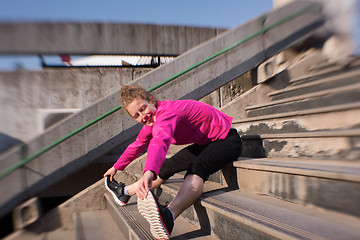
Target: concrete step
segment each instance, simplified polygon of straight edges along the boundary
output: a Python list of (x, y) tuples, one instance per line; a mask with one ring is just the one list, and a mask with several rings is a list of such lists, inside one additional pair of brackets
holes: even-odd
[[(148, 239), (154, 239), (150, 232), (150, 228), (147, 222), (140, 214), (137, 208), (137, 200), (136, 196), (132, 196), (127, 206), (123, 207), (118, 206), (113, 200), (113, 198), (107, 193), (104, 195), (108, 205), (108, 210), (126, 238), (124, 239), (137, 239), (141, 240)], [(178, 217), (175, 221), (175, 225), (171, 235), (171, 239), (180, 239), (178, 240), (186, 239), (209, 240), (215, 240), (219, 238), (211, 235), (206, 231), (196, 226), (188, 221), (182, 217)]]
[[(360, 210), (357, 205), (360, 200), (360, 193), (352, 191), (360, 187), (360, 162), (350, 161), (345, 161), (341, 159), (334, 160), (322, 159), (282, 158), (271, 157), (267, 158), (252, 158), (240, 157), (237, 161), (214, 174), (209, 180), (209, 182), (221, 183), (224, 186), (236, 186), (242, 191), (266, 195), (292, 202), (298, 203), (306, 205), (311, 205), (354, 216), (360, 217)], [(228, 179), (219, 182), (214, 176), (216, 176), (221, 179)], [(184, 177), (179, 173), (178, 178)]]
[(316, 80), (325, 78), (330, 77), (334, 77), (334, 74), (340, 74), (345, 72), (346, 71), (349, 75), (347, 76), (352, 76), (357, 75), (359, 70), (360, 70), (360, 58), (350, 58), (342, 62), (326, 63), (319, 65), (314, 66), (309, 74), (304, 75), (300, 77), (291, 79), (289, 83), (294, 86), (295, 85), (306, 83)]
[(360, 192), (353, 191), (360, 188), (360, 162), (333, 160), (327, 160), (325, 159), (319, 160), (281, 158), (269, 158), (253, 159), (241, 158), (232, 164), (237, 168), (237, 179), (238, 185), (241, 191), (256, 193), (274, 197), (289, 201), (307, 205), (311, 205), (358, 217), (360, 217), (360, 210), (358, 206), (360, 199)]
[(350, 129), (360, 125), (360, 119), (353, 116), (360, 116), (360, 102), (351, 103), (325, 107), (282, 113), (272, 114), (242, 119), (233, 119), (233, 125), (238, 131), (240, 135), (249, 134), (256, 134), (260, 133), (265, 134), (278, 133), (301, 132), (328, 130)]
[(348, 87), (343, 87), (329, 91), (322, 91), (317, 94), (311, 94), (312, 96), (307, 95), (306, 98), (296, 97), (286, 101), (277, 101), (271, 104), (266, 104), (262, 106), (256, 106), (248, 111), (248, 117), (253, 117), (272, 114), (290, 112), (299, 111), (324, 107), (333, 106), (344, 104), (352, 103), (356, 103), (360, 102), (360, 84), (355, 84)]
[[(340, 87), (333, 89), (320, 91), (312, 93), (307, 94), (303, 94), (299, 96), (292, 97), (284, 99), (276, 100), (266, 103), (249, 106), (245, 108), (247, 112), (248, 112), (261, 109), (265, 109), (271, 107), (282, 105), (285, 105), (291, 103), (295, 103), (300, 101), (304, 101), (313, 99), (322, 98), (331, 95), (338, 94), (346, 92), (350, 92), (356, 89), (360, 89), (360, 82), (347, 86)], [(339, 104), (340, 100), (335, 103)], [(322, 106), (317, 106), (320, 107)]]
[(360, 82), (360, 70), (348, 73), (346, 72), (335, 74), (331, 77), (323, 78), (306, 83), (294, 86), (290, 86), (284, 89), (279, 90), (269, 93), (271, 100), (278, 100), (287, 98), (294, 97), (301, 95), (306, 94), (332, 89), (349, 85), (355, 84)]
[[(274, 198), (252, 193), (242, 192), (238, 190), (224, 187), (218, 184), (206, 182), (204, 193), (198, 202), (190, 209), (185, 211), (182, 215), (193, 220), (193, 215), (198, 215), (196, 218), (199, 225), (210, 227), (212, 232), (217, 235), (220, 239), (295, 239), (357, 239), (360, 237), (359, 218), (321, 209), (311, 206), (305, 206)], [(162, 188), (163, 192), (162, 197), (172, 199), (177, 190), (182, 182), (182, 178), (171, 178)]]
[(142, 239), (154, 239), (151, 234), (149, 230), (149, 226), (145, 219), (141, 217), (140, 213), (137, 211), (136, 200), (136, 196), (132, 197), (126, 207), (119, 207), (114, 201), (112, 197), (109, 193), (105, 193), (105, 200), (107, 204), (107, 208), (115, 222), (120, 229), (123, 235), (128, 239), (135, 239), (133, 240)]
[(323, 131), (299, 132), (273, 134), (245, 135), (241, 136), (243, 141), (243, 149), (242, 156), (247, 157), (271, 157), (298, 158), (321, 159), (338, 159), (358, 161), (360, 160), (360, 151), (358, 147), (360, 143), (360, 128), (353, 128), (355, 129)]
[(76, 213), (75, 212), (74, 219), (76, 235), (76, 240), (88, 240), (109, 239), (127, 239), (122, 233), (118, 227), (115, 223), (110, 214), (107, 210), (99, 210), (97, 211), (84, 211)]
[(47, 232), (43, 232), (39, 233), (26, 230), (21, 230), (15, 232), (4, 238), (2, 239), (5, 240), (66, 240), (75, 240), (75, 232), (72, 230), (56, 230)]

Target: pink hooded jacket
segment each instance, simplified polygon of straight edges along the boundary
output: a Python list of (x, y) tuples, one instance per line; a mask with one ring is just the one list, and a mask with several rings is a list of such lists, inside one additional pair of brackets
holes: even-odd
[(123, 170), (148, 147), (146, 163), (143, 172), (150, 170), (157, 174), (159, 173), (161, 166), (165, 159), (170, 144), (180, 145), (194, 143), (204, 145), (218, 139), (225, 139), (230, 129), (233, 118), (226, 115), (212, 106), (198, 101), (190, 100), (180, 100), (174, 101), (169, 100), (165, 101), (158, 101), (156, 113), (155, 115), (156, 119), (153, 127), (143, 126), (134, 143), (130, 144), (114, 165), (114, 169)]

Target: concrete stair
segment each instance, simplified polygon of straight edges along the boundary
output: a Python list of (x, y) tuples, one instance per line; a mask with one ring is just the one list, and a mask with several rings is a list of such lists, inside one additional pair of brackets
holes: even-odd
[[(357, 209), (358, 198), (352, 190), (359, 188), (360, 170), (360, 165), (355, 165), (350, 162), (347, 166), (341, 161), (318, 161), (286, 159), (268, 159), (241, 158), (226, 169), (214, 175), (228, 174), (227, 178), (236, 178), (237, 187), (229, 187), (225, 183), (221, 184), (209, 181), (205, 184), (204, 193), (197, 203), (188, 209), (176, 220), (171, 239), (289, 239), (356, 239), (360, 238), (359, 217), (350, 213)], [(73, 214), (74, 222), (74, 230), (59, 230), (38, 234), (25, 232), (10, 237), (6, 240), (30, 239), (153, 239), (150, 233), (148, 224), (137, 211), (136, 196), (132, 197), (127, 207), (121, 207), (116, 204), (109, 193), (105, 192), (103, 196), (105, 207), (99, 210), (80, 211)], [(164, 204), (172, 199), (183, 181), (183, 174), (177, 174), (154, 193), (159, 197), (160, 203)], [(303, 191), (312, 186), (319, 186), (315, 189), (308, 194), (316, 200), (333, 200), (343, 211), (330, 210), (311, 201), (305, 202), (296, 201), (295, 197), (299, 196), (309, 200)], [(96, 196), (89, 191), (99, 192), (96, 189), (88, 190), (87, 195)], [(283, 180), (289, 175), (292, 182)], [(96, 185), (103, 185), (102, 179)]]
[[(360, 129), (360, 101), (337, 102), (331, 106), (320, 106), (309, 109), (307, 107), (289, 111), (273, 111), (269, 114), (261, 114), (243, 119), (235, 119), (234, 126), (243, 137), (243, 154), (238, 160), (211, 176), (205, 186), (203, 196), (176, 220), (171, 239), (360, 239), (360, 212), (358, 206), (360, 199), (360, 155), (359, 151)], [(134, 195), (126, 207), (118, 207), (108, 192), (100, 193), (99, 188), (104, 186), (101, 179), (97, 184), (97, 190), (90, 190), (82, 195), (104, 199), (101, 208), (87, 211), (83, 208), (73, 213), (74, 220), (72, 237), (76, 239), (100, 239), (104, 238), (127, 239), (153, 239), (150, 233), (148, 224), (138, 212)], [(350, 79), (346, 69), (325, 71), (320, 74), (316, 74), (306, 78), (303, 83), (290, 84), (286, 89), (302, 88), (307, 89), (308, 85), (334, 81), (338, 84), (343, 78)], [(183, 174), (176, 175), (155, 191), (160, 203), (165, 204), (173, 199), (183, 180)], [(259, 108), (277, 106), (280, 110), (282, 105), (302, 97), (307, 101), (306, 92), (303, 96), (293, 96), (254, 106), (246, 107), (249, 112)], [(356, 81), (348, 84), (345, 80), (343, 85), (338, 85), (325, 90), (320, 88), (312, 93), (311, 99), (321, 99), (323, 91), (339, 91), (346, 87), (349, 95), (355, 94), (346, 84), (357, 85)], [(146, 155), (137, 159), (130, 167), (128, 171), (117, 175), (119, 182), (128, 174), (139, 174)], [(355, 80), (359, 79), (358, 72), (355, 66), (351, 71)], [(272, 95), (281, 91), (276, 90), (268, 95)], [(177, 149), (172, 149), (169, 154), (173, 154)]]
[(360, 73), (360, 68), (355, 71), (339, 73), (332, 76), (309, 82), (309, 78), (306, 78), (302, 84), (298, 81), (296, 85), (291, 85), (284, 89), (271, 92), (269, 95), (272, 101), (266, 104), (252, 106), (247, 108), (249, 117), (253, 117), (275, 113), (273, 112), (279, 113), (303, 110), (304, 109), (309, 109), (335, 105), (355, 102), (359, 102), (360, 80), (359, 81)]
[(64, 230), (61, 229), (57, 230), (40, 233), (36, 233), (29, 231), (24, 230), (22, 231), (18, 231), (11, 234), (5, 238), (3, 239), (10, 240), (18, 240), (22, 239), (31, 240), (65, 240), (63, 239), (70, 240), (75, 240), (74, 230)]
[[(242, 136), (243, 142), (243, 157), (232, 164), (236, 171), (236, 175), (228, 178), (232, 179), (236, 178), (239, 189), (220, 193), (213, 192), (217, 199), (209, 194), (205, 194), (199, 202), (205, 207), (208, 214), (213, 215), (207, 208), (223, 208), (226, 214), (240, 212), (247, 214), (245, 228), (253, 227), (273, 238), (288, 239), (359, 239), (359, 216), (358, 204), (360, 196), (356, 189), (360, 189), (360, 152), (358, 147), (360, 138), (360, 102), (359, 95), (360, 71), (358, 61), (349, 68), (323, 67), (322, 71), (291, 81), (288, 87), (268, 93), (270, 102), (246, 107), (249, 118), (235, 120), (234, 125)], [(261, 236), (244, 236), (245, 239), (257, 239)], [(256, 224), (249, 223), (254, 216)], [(263, 225), (257, 226), (261, 221)], [(214, 228), (215, 224), (209, 224)]]
[(360, 61), (360, 59), (356, 58), (355, 58), (350, 57), (346, 58), (341, 61), (335, 61), (331, 63), (330, 63), (326, 61), (322, 63), (318, 63), (311, 67), (310, 71), (311, 72), (307, 74), (303, 74), (299, 77), (294, 78), (290, 79), (291, 86), (292, 85), (297, 85), (298, 83), (302, 83), (328, 77), (333, 75), (337, 73), (343, 73), (345, 69), (346, 71), (349, 75), (349, 76), (353, 76), (354, 72), (357, 72)]
[[(359, 188), (360, 174), (360, 164), (353, 161), (348, 161), (271, 158), (240, 158), (221, 172), (215, 173), (205, 185), (204, 194), (194, 205), (183, 213), (176, 221), (172, 235), (172, 239), (356, 239), (360, 237), (358, 204), (359, 196), (354, 190)], [(104, 199), (107, 205), (106, 210), (75, 213), (78, 218), (86, 219), (87, 224), (83, 223), (81, 228), (76, 224), (76, 236), (81, 236), (80, 232), (91, 232), (95, 225), (106, 223), (107, 227), (111, 226), (112, 232), (116, 233), (117, 239), (153, 239), (149, 231), (148, 223), (141, 216), (137, 210), (136, 203), (136, 196), (132, 197), (127, 207), (119, 207), (113, 200), (110, 194), (104, 193)], [(159, 197), (160, 203), (164, 204), (172, 199), (183, 181), (183, 174), (177, 174), (154, 193)], [(221, 184), (215, 182), (218, 175), (231, 179), (234, 186), (229, 187), (223, 180)], [(98, 232), (103, 231), (101, 226), (96, 228)], [(76, 238), (80, 239), (100, 239), (98, 238)]]
[[(351, 212), (357, 209), (358, 198), (348, 189), (355, 189), (359, 186), (352, 185), (359, 181), (360, 176), (359, 165), (346, 165), (341, 161), (330, 161), (332, 162), (286, 159), (257, 159), (243, 158), (234, 163), (230, 168), (236, 169), (237, 182), (240, 188), (230, 187), (210, 181), (205, 184), (204, 193), (197, 203), (183, 213), (176, 221), (172, 239), (358, 239), (360, 235), (360, 219)], [(152, 239), (147, 222), (139, 214), (136, 207), (136, 197), (132, 197), (127, 207), (120, 207), (116, 205), (110, 195), (105, 193), (107, 208), (127, 239)], [(296, 202), (293, 197), (299, 193), (302, 197), (307, 197), (302, 190), (315, 185), (320, 186), (309, 194), (312, 198), (323, 197), (319, 200), (333, 200), (342, 211), (327, 210), (325, 206), (318, 206), (313, 202)], [(183, 181), (183, 175), (177, 174), (161, 187), (161, 191), (155, 191), (159, 196), (160, 204), (172, 199)], [(269, 174), (277, 174), (290, 175), (298, 181), (309, 186), (301, 186), (297, 183), (286, 185), (284, 178), (273, 176), (274, 181), (267, 181)], [(265, 188), (263, 185), (273, 187), (272, 194), (261, 190)], [(289, 189), (288, 194), (283, 189)], [(209, 231), (213, 235), (208, 235)]]
[(283, 158), (262, 158), (258, 159), (242, 159), (233, 163), (237, 170), (238, 184), (241, 191), (251, 192), (276, 198), (302, 205), (309, 205), (357, 217), (360, 217), (360, 212), (358, 206), (360, 195), (355, 189), (359, 189), (360, 185), (360, 164), (357, 162), (349, 162), (330, 160), (318, 160)]
[(267, 134), (243, 136), (244, 144), (244, 156), (255, 157), (262, 157), (266, 156), (271, 157), (291, 157), (298, 158), (321, 159), (334, 159), (355, 160), (359, 160), (359, 149), (356, 147), (360, 139), (359, 140), (360, 129), (350, 129), (348, 130), (316, 131), (308, 132), (283, 133), (279, 134)]
[(125, 237), (112, 219), (110, 212), (106, 210), (99, 210), (97, 211), (87, 211), (79, 212), (74, 214), (75, 222), (76, 240), (87, 240), (108, 239), (126, 239)]
[(360, 153), (358, 146), (360, 139), (360, 115), (360, 88), (360, 65), (358, 64), (349, 69), (345, 69), (334, 71), (330, 70), (302, 78), (292, 82), (286, 88), (268, 93), (270, 101), (266, 103), (246, 107), (249, 117), (235, 121), (235, 125), (244, 140), (244, 151), (243, 156), (252, 157), (281, 157), (338, 160), (336, 159), (359, 161)]
[[(204, 193), (198, 202), (184, 212), (175, 223), (172, 239), (338, 239), (360, 239), (360, 212), (358, 206), (360, 195), (356, 189), (360, 189), (360, 154), (357, 146), (360, 139), (360, 119), (353, 116), (360, 116), (360, 102), (357, 98), (346, 101), (335, 101), (331, 106), (314, 103), (314, 108), (309, 108), (305, 105), (296, 109), (281, 111), (284, 105), (300, 101), (318, 101), (325, 96), (337, 97), (341, 94), (355, 96), (360, 75), (359, 69), (355, 67), (349, 71), (342, 69), (336, 71), (324, 69), (321, 73), (303, 78), (303, 83), (298, 79), (283, 90), (277, 90), (268, 95), (273, 96), (296, 91), (297, 95), (274, 99), (268, 103), (246, 107), (249, 113), (259, 109), (273, 107), (269, 114), (258, 111), (256, 115), (236, 121), (234, 125), (242, 135), (243, 143), (243, 156), (222, 170), (212, 175), (205, 185)], [(108, 209), (125, 236), (131, 239), (152, 239), (147, 222), (139, 214), (136, 207), (136, 197), (132, 197), (130, 204), (125, 207), (118, 207), (109, 195), (105, 194)], [(159, 201), (163, 204), (173, 199), (183, 180), (183, 174), (177, 174), (155, 192), (159, 197)]]
[[(357, 239), (360, 235), (360, 231), (358, 228), (360, 221), (358, 218), (318, 208), (314, 206), (305, 206), (301, 204), (296, 204), (276, 198), (251, 192), (241, 188), (237, 189), (211, 182), (207, 182), (204, 193), (200, 200), (190, 209), (183, 213), (189, 220), (197, 222), (201, 226), (206, 226), (210, 228), (212, 233), (222, 239)], [(172, 198), (182, 182), (181, 176), (169, 180), (163, 187), (163, 195), (160, 200)], [(242, 179), (242, 174), (238, 176)]]
[[(118, 206), (113, 200), (113, 199), (107, 192), (104, 196), (108, 207), (108, 209), (112, 216), (114, 221), (121, 230), (126, 239), (154, 239), (151, 234), (149, 225), (145, 219), (141, 216), (137, 209), (136, 201), (138, 200), (134, 195), (130, 200), (127, 206), (123, 207)], [(172, 234), (172, 239), (189, 239), (214, 240), (219, 238), (212, 236), (206, 231), (189, 222), (184, 217), (180, 217), (176, 219), (174, 228)]]

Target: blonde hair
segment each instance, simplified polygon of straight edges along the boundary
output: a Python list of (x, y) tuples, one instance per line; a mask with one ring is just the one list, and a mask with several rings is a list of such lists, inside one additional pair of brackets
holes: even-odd
[(145, 90), (145, 89), (138, 85), (127, 85), (129, 86), (124, 86), (121, 88), (120, 95), (121, 100), (122, 108), (126, 110), (128, 105), (136, 99), (141, 98), (139, 99), (143, 99), (149, 102), (154, 99), (156, 103), (157, 102), (155, 98), (154, 96)]

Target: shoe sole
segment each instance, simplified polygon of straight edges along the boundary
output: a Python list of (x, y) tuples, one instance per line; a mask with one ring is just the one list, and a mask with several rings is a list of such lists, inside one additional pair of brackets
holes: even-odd
[(170, 235), (167, 230), (161, 216), (155, 199), (152, 193), (150, 191), (145, 199), (138, 199), (138, 201), (137, 206), (140, 213), (148, 222), (150, 226), (150, 231), (155, 238), (159, 240), (160, 239), (169, 239)]
[(111, 194), (116, 204), (118, 204), (120, 206), (125, 206), (128, 204), (126, 203), (125, 203), (119, 200), (114, 192), (109, 188), (107, 184), (107, 180), (105, 179), (104, 183), (105, 187)]

